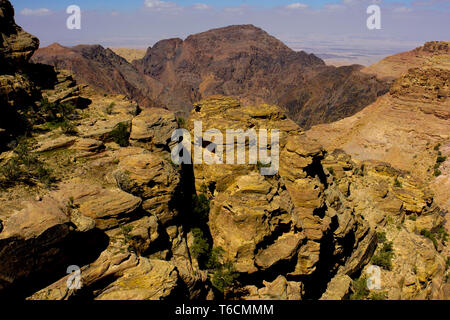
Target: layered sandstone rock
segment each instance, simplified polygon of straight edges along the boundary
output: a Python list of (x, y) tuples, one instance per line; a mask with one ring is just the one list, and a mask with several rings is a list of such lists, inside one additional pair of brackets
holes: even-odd
[[(262, 274), (267, 271), (287, 277), (303, 277), (304, 291), (301, 296), (328, 299), (348, 297), (350, 292), (349, 280), (370, 263), (371, 259), (377, 248), (377, 233), (394, 224), (404, 232), (412, 232), (411, 237), (419, 237), (420, 228), (435, 229), (442, 225), (439, 209), (433, 201), (433, 197), (427, 188), (420, 182), (385, 163), (373, 161), (355, 161), (343, 151), (328, 153), (316, 143), (309, 139), (274, 107), (256, 108), (239, 108), (239, 102), (225, 97), (214, 97), (198, 103), (192, 112), (189, 127), (193, 131), (195, 121), (202, 120), (203, 132), (209, 129), (242, 128), (280, 128), (280, 166), (278, 174), (272, 177), (263, 177), (255, 165), (194, 165), (197, 191), (207, 185), (211, 203), (208, 223), (215, 246), (223, 248), (227, 259), (233, 262), (244, 280), (247, 275)], [(432, 295), (438, 295), (444, 283), (445, 271), (441, 268), (439, 272), (426, 280), (428, 284), (434, 278)], [(417, 225), (413, 231), (406, 222), (403, 226), (400, 222), (414, 215)], [(249, 286), (249, 297), (260, 297), (260, 289)], [(416, 250), (427, 256), (426, 249), (410, 243), (410, 250)], [(198, 143), (206, 151), (206, 146), (216, 141)], [(401, 269), (397, 273), (404, 278), (408, 271)], [(248, 154), (250, 146), (246, 142), (245, 149)], [(394, 250), (404, 250), (394, 244)], [(442, 263), (443, 258), (439, 256), (437, 264)], [(420, 296), (417, 292), (409, 298)], [(229, 142), (223, 141), (224, 149)], [(391, 293), (389, 287), (384, 288)]]
[(177, 216), (178, 208), (174, 207), (172, 204), (180, 178), (179, 173), (167, 160), (153, 154), (150, 153), (146, 154), (142, 154), (126, 157), (119, 161), (118, 170), (113, 173), (119, 187), (125, 191), (133, 194), (142, 198), (143, 200), (142, 208), (146, 211), (157, 216), (160, 221), (165, 224), (169, 223)]

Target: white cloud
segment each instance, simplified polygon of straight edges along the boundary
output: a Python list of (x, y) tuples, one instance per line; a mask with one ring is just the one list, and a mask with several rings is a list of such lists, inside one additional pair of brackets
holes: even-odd
[(326, 4), (324, 7), (325, 10), (332, 11), (340, 10), (345, 9), (345, 6), (340, 4)]
[(34, 9), (25, 8), (20, 12), (22, 15), (29, 16), (44, 16), (49, 15), (53, 12), (52, 11), (46, 8), (42, 8)]
[(178, 6), (176, 3), (167, 1), (155, 0), (145, 0), (144, 2), (144, 6), (151, 9), (155, 10), (172, 9), (177, 8)]
[(303, 3), (300, 3), (296, 2), (298, 3), (293, 3), (285, 6), (285, 8), (290, 9), (304, 9), (309, 7), (308, 5)]
[(192, 6), (194, 9), (201, 10), (207, 10), (212, 8), (212, 6), (202, 3), (196, 3)]
[(396, 7), (398, 8), (394, 8), (393, 11), (393, 12), (400, 13), (404, 13), (411, 12), (412, 10), (412, 8), (404, 7)]

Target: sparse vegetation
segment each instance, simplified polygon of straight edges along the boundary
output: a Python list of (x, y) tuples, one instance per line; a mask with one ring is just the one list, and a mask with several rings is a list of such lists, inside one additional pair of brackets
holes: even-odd
[(192, 196), (193, 212), (194, 217), (199, 221), (202, 222), (206, 222), (208, 219), (208, 217), (210, 209), (210, 200), (208, 199), (207, 192), (207, 187), (206, 185), (202, 185), (200, 189), (200, 193), (198, 195), (196, 194)]
[(386, 242), (387, 238), (386, 236), (386, 232), (378, 232), (377, 235), (377, 239), (378, 243), (382, 243)]
[(67, 135), (75, 135), (77, 134), (77, 130), (74, 124), (68, 120), (66, 119), (62, 121), (60, 126), (63, 133)]
[(116, 142), (119, 146), (123, 147), (127, 147), (129, 144), (130, 129), (128, 124), (124, 123), (118, 123), (115, 127), (113, 131), (111, 132), (111, 136), (114, 142)]
[(200, 264), (205, 264), (209, 259), (209, 255), (211, 250), (210, 245), (203, 232), (200, 228), (195, 228), (191, 230), (194, 238), (194, 240), (193, 244), (191, 248), (192, 255), (198, 260)]
[(365, 300), (368, 296), (370, 292), (368, 288), (367, 287), (367, 278), (365, 277), (360, 277), (360, 278), (353, 280), (352, 287), (352, 292), (353, 292), (350, 296), (350, 300)]
[(114, 106), (115, 108), (115, 103), (113, 102), (107, 106), (105, 110), (105, 113), (109, 115), (112, 115), (113, 114)]
[(382, 247), (377, 254), (374, 255), (371, 260), (373, 264), (381, 267), (387, 270), (391, 270), (392, 268), (392, 260), (394, 256), (393, 243), (391, 242), (384, 242)]
[(236, 273), (235, 268), (232, 262), (227, 262), (225, 263), (220, 265), (215, 271), (212, 277), (212, 283), (215, 288), (221, 292), (225, 292), (227, 288), (231, 287), (235, 282), (238, 276), (238, 273)]
[(423, 236), (429, 239), (433, 242), (433, 244), (436, 249), (438, 248), (438, 244), (437, 240), (435, 236), (431, 231), (426, 229), (422, 229), (420, 233)]
[(185, 128), (186, 124), (186, 122), (184, 118), (183, 117), (179, 117), (178, 116), (177, 121), (178, 128)]
[(47, 186), (48, 186), (55, 181), (51, 174), (50, 170), (45, 167), (42, 162), (38, 159), (37, 155), (31, 152), (31, 147), (28, 141), (22, 138), (14, 150), (14, 156), (5, 163), (0, 169), (0, 176), (2, 176), (0, 183), (5, 186), (11, 186), (18, 183), (35, 184), (39, 182)]
[(199, 228), (192, 229), (192, 234), (194, 237), (194, 242), (191, 248), (192, 255), (197, 259), (201, 268), (205, 268), (210, 271), (211, 281), (214, 287), (221, 292), (224, 293), (227, 288), (233, 285), (238, 275), (235, 270), (233, 263), (229, 261), (224, 261), (223, 256), (225, 252), (222, 247), (216, 247), (212, 249), (203, 231)]
[(438, 143), (434, 148), (435, 151), (439, 151), (441, 146), (441, 143)]
[(388, 296), (387, 292), (372, 292), (369, 297), (370, 300), (385, 300), (389, 297)]
[(127, 241), (129, 241), (133, 238), (130, 236), (130, 232), (133, 230), (133, 226), (129, 225), (124, 225), (120, 227), (122, 232), (122, 233)]
[(438, 164), (445, 162), (447, 159), (447, 157), (445, 156), (438, 156), (436, 162)]
[(398, 177), (395, 179), (394, 186), (397, 187), (401, 188), (402, 187), (402, 183), (398, 180)]

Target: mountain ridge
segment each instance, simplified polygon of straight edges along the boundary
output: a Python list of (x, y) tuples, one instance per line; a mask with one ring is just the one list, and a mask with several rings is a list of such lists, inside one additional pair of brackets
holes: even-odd
[[(281, 105), (287, 111), (289, 116), (300, 125), (307, 128), (314, 124), (331, 122), (353, 114), (372, 102), (388, 90), (388, 85), (383, 81), (362, 73), (359, 66), (341, 67), (326, 66), (322, 59), (302, 51), (294, 51), (283, 43), (260, 28), (250, 25), (234, 25), (215, 29), (189, 36), (184, 40), (179, 38), (165, 39), (148, 48), (144, 57), (131, 63), (119, 59), (117, 55), (104, 49), (102, 55), (108, 59), (99, 59), (94, 55), (82, 55), (84, 51), (77, 47), (67, 48), (73, 53), (63, 56), (53, 55), (45, 48), (39, 49), (31, 60), (71, 70), (79, 82), (86, 83), (110, 93), (122, 93), (135, 100), (145, 107), (157, 106), (166, 108), (186, 116), (195, 102), (212, 95), (221, 94), (237, 97), (247, 105), (265, 103)], [(114, 87), (109, 79), (114, 79), (114, 73), (101, 76), (109, 68), (115, 70), (122, 83)], [(90, 68), (83, 67), (83, 73), (75, 65), (90, 65)], [(329, 89), (336, 88), (339, 93), (335, 95)], [(96, 45), (92, 51), (101, 50)], [(73, 64), (73, 60), (83, 62)]]

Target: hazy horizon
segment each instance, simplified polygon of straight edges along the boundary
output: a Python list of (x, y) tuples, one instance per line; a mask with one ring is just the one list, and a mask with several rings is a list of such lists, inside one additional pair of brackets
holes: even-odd
[[(314, 1), (308, 0), (292, 1), (248, 0), (244, 1), (232, 0), (207, 1), (179, 0), (168, 1), (156, 0), (107, 1), (103, 0), (91, 1), (84, 0), (72, 1), (50, 1), (12, 0), (16, 10), (16, 22), (41, 40), (41, 47), (57, 42), (65, 46), (71, 46), (79, 44), (99, 44), (105, 47), (118, 48), (134, 48), (145, 49), (164, 39), (177, 37), (183, 39), (192, 34), (230, 25), (241, 24), (253, 24), (279, 39), (294, 50), (301, 50), (323, 56), (347, 60), (351, 63), (370, 64), (386, 56), (413, 49), (430, 40), (450, 40), (450, 22), (448, 16), (450, 9), (450, 0), (399, 0), (395, 1), (345, 0), (338, 1), (326, 0)], [(66, 28), (66, 20), (69, 15), (65, 10), (71, 3), (80, 6), (82, 13), (82, 30), (70, 30)], [(366, 25), (367, 16), (366, 9), (372, 2), (380, 5), (382, 26), (381, 30), (369, 30)]]

